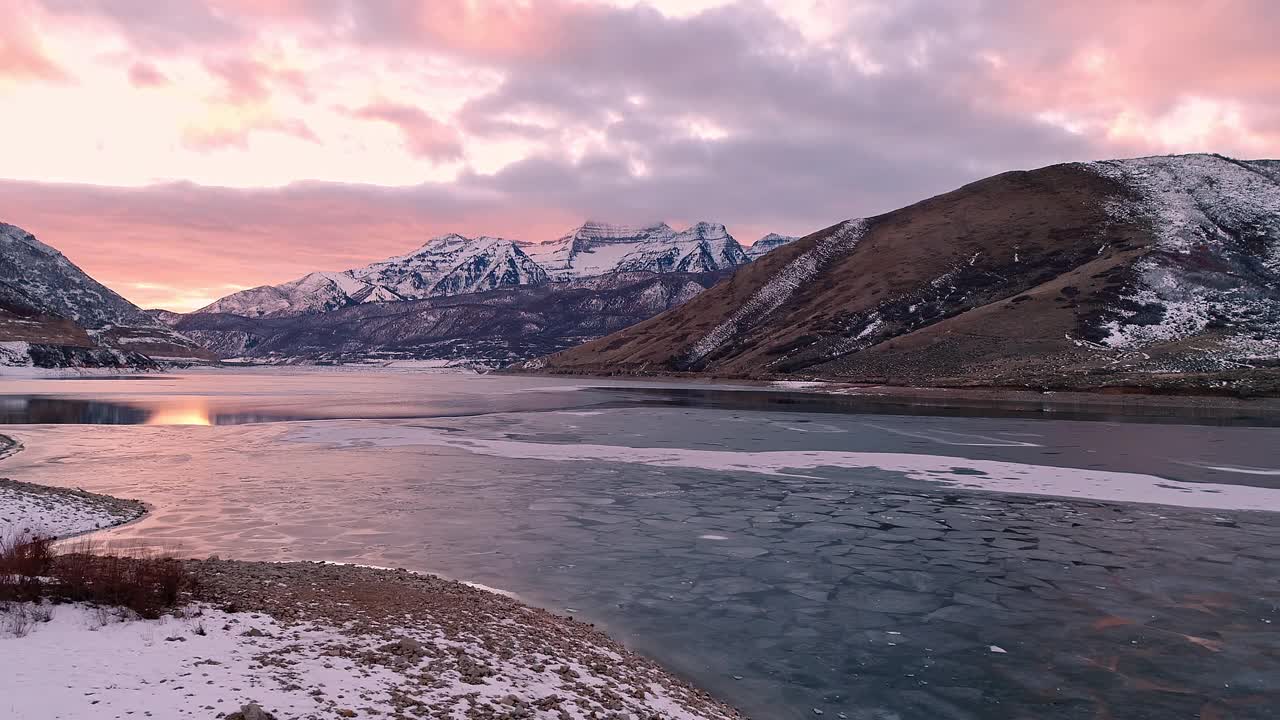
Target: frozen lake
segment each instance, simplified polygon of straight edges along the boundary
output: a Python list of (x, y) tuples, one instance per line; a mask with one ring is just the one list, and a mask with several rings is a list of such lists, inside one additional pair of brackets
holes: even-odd
[(142, 499), (155, 507), (148, 519), (110, 533), (111, 542), (160, 544), (190, 554), (241, 558), (335, 560), (431, 571), (513, 592), (533, 603), (588, 619), (758, 718), (845, 717), (853, 718), (1136, 717), (1267, 717), (1280, 700), (1280, 429), (1209, 418), (1197, 424), (1042, 419), (1010, 408), (891, 408), (869, 398), (839, 400), (699, 383), (639, 383), (398, 371), (297, 369), (206, 372), (132, 380), (0, 380), (0, 427), (27, 447), (0, 464), (0, 476)]

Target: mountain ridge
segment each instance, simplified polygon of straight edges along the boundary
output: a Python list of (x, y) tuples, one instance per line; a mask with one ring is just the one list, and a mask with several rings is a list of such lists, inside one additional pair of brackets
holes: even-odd
[[(282, 317), (324, 312), (369, 302), (397, 302), (488, 291), (503, 287), (532, 286), (628, 272), (679, 273), (718, 272), (753, 260), (722, 223), (698, 222), (679, 232), (662, 222), (643, 226), (612, 225), (590, 220), (561, 238), (542, 244), (489, 236), (467, 237), (453, 232), (432, 238), (414, 251), (341, 272), (317, 271), (285, 283), (251, 288), (221, 298), (194, 312), (235, 314), (250, 317)], [(772, 247), (780, 246), (779, 235), (770, 234)]]

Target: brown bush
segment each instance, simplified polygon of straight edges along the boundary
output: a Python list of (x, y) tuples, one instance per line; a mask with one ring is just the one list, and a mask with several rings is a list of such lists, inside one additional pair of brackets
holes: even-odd
[(128, 555), (113, 551), (97, 552), (89, 542), (79, 543), (66, 552), (54, 552), (50, 540), (37, 539), (28, 541), (0, 543), (0, 601), (23, 601), (84, 602), (101, 606), (127, 608), (143, 618), (155, 618), (191, 599), (197, 598), (200, 592), (200, 580), (182, 561), (151, 551)]
[(199, 578), (181, 561), (152, 551), (127, 556), (114, 552), (94, 552), (91, 546), (81, 544), (68, 553), (58, 555), (50, 570), (52, 585), (48, 590), (62, 600), (128, 608), (144, 618), (154, 618), (190, 599), (198, 597), (200, 588)]
[(42, 595), (42, 584), (53, 562), (54, 556), (51, 540), (42, 538), (24, 539), (12, 538), (0, 538), (0, 601), (14, 601), (21, 602), (38, 600)]

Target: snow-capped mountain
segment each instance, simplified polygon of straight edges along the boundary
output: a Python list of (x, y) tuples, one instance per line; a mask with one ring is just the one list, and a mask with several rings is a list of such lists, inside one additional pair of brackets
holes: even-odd
[(675, 234), (666, 240), (637, 247), (621, 259), (613, 272), (708, 272), (730, 268), (744, 264), (750, 261), (740, 245), (727, 231), (723, 224), (700, 222), (683, 231)]
[(663, 223), (637, 228), (590, 222), (558, 240), (541, 244), (485, 236), (472, 238), (453, 233), (434, 238), (414, 252), (341, 272), (315, 272), (283, 285), (257, 287), (225, 297), (196, 312), (233, 314), (248, 317), (281, 317), (330, 311), (371, 302), (390, 302), (467, 294), (515, 286), (530, 286), (629, 272), (669, 273), (698, 273), (722, 270), (749, 262), (748, 256), (723, 225), (701, 222), (679, 233)]
[(536, 285), (548, 282), (547, 274), (513, 241), (491, 237), (467, 238), (457, 234), (448, 234), (430, 240), (414, 252), (343, 272), (314, 272), (296, 280), (276, 286), (264, 286), (238, 292), (223, 298), (198, 311), (204, 313), (224, 313), (252, 317), (279, 317), (329, 311), (370, 302), (389, 302), (470, 293), (517, 285)]
[(789, 236), (776, 233), (769, 233), (762, 237), (746, 249), (746, 254), (751, 260), (755, 260), (773, 250), (798, 240), (799, 236)]
[(640, 227), (613, 225), (590, 221), (555, 241), (539, 245), (524, 245), (526, 251), (545, 268), (553, 280), (562, 281), (620, 272), (700, 272), (720, 270), (749, 262), (749, 258), (738, 243), (721, 224), (700, 222), (679, 233), (665, 223)]
[(666, 371), (695, 372), (731, 377), (786, 377), (907, 385), (984, 385), (1085, 389), (1107, 386), (1201, 392), (1280, 393), (1280, 162), (1236, 160), (1217, 155), (1183, 155), (1057, 165), (1030, 171), (1004, 173), (878, 217), (843, 222), (795, 241), (784, 263), (753, 263), (687, 303), (616, 334), (535, 362), (536, 367), (556, 372), (659, 373)]
[(208, 353), (86, 274), (62, 254), (15, 225), (0, 223), (0, 344), (5, 345), (0, 364), (144, 366), (152, 364), (152, 358), (193, 360), (211, 358)]
[(347, 273), (329, 272), (314, 272), (293, 281), (276, 286), (262, 286), (238, 292), (220, 299), (199, 311), (235, 314), (249, 316), (279, 316), (328, 311), (362, 302), (380, 292), (378, 288), (351, 276)]
[(47, 315), (62, 317), (87, 328), (99, 328), (111, 325), (149, 325), (154, 323), (130, 302), (91, 278), (55, 249), (41, 242), (29, 233), (14, 225), (0, 223), (0, 291), (11, 298), (24, 300), (30, 308)]
[(536, 285), (548, 282), (547, 273), (514, 242), (506, 239), (484, 236), (472, 239), (456, 234), (448, 234), (430, 240), (415, 252), (376, 263), (347, 273), (351, 276), (385, 291), (385, 300), (413, 299), (471, 293), (518, 285)]

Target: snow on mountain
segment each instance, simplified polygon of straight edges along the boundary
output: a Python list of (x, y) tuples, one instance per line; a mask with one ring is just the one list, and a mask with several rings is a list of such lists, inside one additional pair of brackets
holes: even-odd
[(667, 241), (676, 234), (665, 222), (641, 227), (617, 225), (588, 221), (570, 233), (554, 241), (538, 245), (528, 244), (525, 249), (550, 275), (556, 282), (612, 273), (625, 256), (639, 247)]
[(55, 249), (41, 242), (29, 233), (13, 225), (0, 223), (0, 294), (13, 301), (25, 301), (31, 310), (72, 321), (83, 327), (95, 329), (115, 325), (159, 326), (156, 322), (127, 300), (94, 280)]
[(797, 240), (799, 236), (789, 236), (776, 233), (769, 233), (762, 237), (744, 251), (751, 260), (755, 260), (767, 253)]
[(626, 272), (709, 272), (735, 267), (751, 260), (723, 225), (701, 222), (679, 233), (664, 223), (641, 227), (631, 227), (588, 222), (568, 235), (550, 243), (538, 244), (485, 236), (472, 238), (453, 233), (433, 238), (413, 252), (342, 272), (316, 272), (282, 285), (253, 288), (227, 296), (197, 312), (224, 313), (250, 317), (280, 317), (330, 311), (369, 302), (390, 302), (475, 293), (513, 286), (532, 286)]
[(526, 251), (543, 266), (554, 280), (561, 281), (619, 272), (700, 272), (724, 269), (749, 262), (749, 258), (738, 243), (721, 224), (700, 222), (679, 233), (664, 223), (640, 227), (613, 225), (590, 221), (558, 240), (541, 245), (526, 246)]
[(682, 232), (675, 234), (669, 239), (639, 246), (622, 258), (615, 268), (614, 272), (706, 272), (730, 268), (750, 261), (740, 245), (727, 231), (724, 225), (704, 222), (699, 222)]
[(274, 316), (328, 311), (358, 303), (375, 294), (375, 290), (382, 290), (345, 273), (323, 272), (314, 272), (296, 280), (276, 286), (262, 286), (235, 293), (219, 300), (199, 311), (235, 314), (246, 316)]
[(1272, 333), (1280, 319), (1280, 294), (1275, 285), (1280, 273), (1280, 184), (1274, 163), (1238, 161), (1215, 155), (1187, 155), (1140, 158), (1092, 163), (1085, 166), (1129, 189), (1127, 197), (1111, 201), (1106, 209), (1115, 220), (1144, 222), (1155, 230), (1155, 249), (1133, 265), (1138, 279), (1108, 314), (1102, 344), (1112, 348), (1134, 348), (1192, 337), (1211, 329), (1225, 336), (1224, 347), (1231, 349), (1232, 361), (1280, 360), (1280, 339)]
[(767, 316), (785, 302), (799, 289), (806, 285), (835, 257), (848, 253), (861, 239), (866, 232), (867, 222), (861, 219), (847, 221), (841, 228), (791, 261), (765, 283), (724, 321), (694, 343), (688, 354), (688, 362), (696, 362), (720, 347), (741, 331), (743, 326), (757, 321)]
[(513, 241), (488, 236), (471, 239), (455, 233), (431, 239), (415, 252), (376, 263), (347, 273), (355, 278), (387, 290), (397, 299), (413, 299), (478, 292), (516, 285), (538, 285), (548, 281), (547, 273)]
[(227, 296), (203, 308), (198, 312), (232, 314), (250, 317), (277, 317), (329, 311), (370, 302), (388, 302), (477, 292), (515, 285), (535, 285), (547, 282), (547, 274), (512, 241), (493, 237), (467, 238), (457, 234), (448, 234), (432, 239), (413, 252), (342, 272), (313, 272), (299, 279), (282, 285), (257, 287)]

